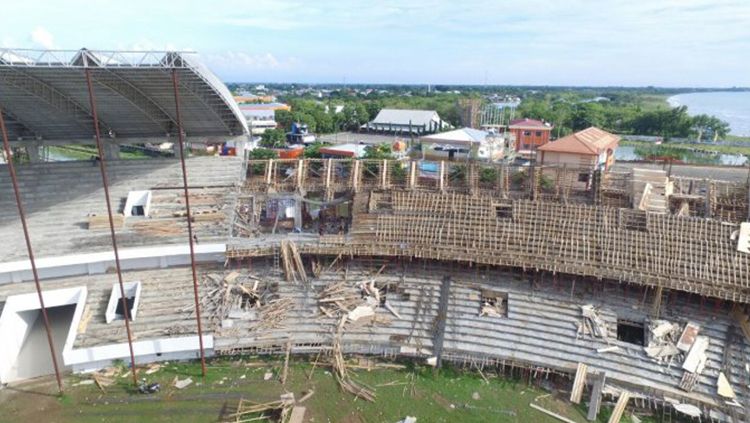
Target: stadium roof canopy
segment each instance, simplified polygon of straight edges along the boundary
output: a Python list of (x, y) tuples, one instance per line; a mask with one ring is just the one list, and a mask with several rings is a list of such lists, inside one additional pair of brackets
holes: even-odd
[(185, 134), (189, 137), (238, 136), (248, 133), (246, 121), (226, 86), (191, 52), (164, 52), (94, 51), (83, 49), (77, 51), (0, 49), (0, 107), (5, 118), (11, 140), (64, 141), (86, 142), (94, 139), (93, 119), (89, 103), (85, 70), (90, 69), (101, 132), (105, 138), (143, 142), (147, 138), (163, 139), (169, 136), (176, 136), (175, 100), (171, 75), (172, 68), (176, 70), (179, 82), (180, 110)]

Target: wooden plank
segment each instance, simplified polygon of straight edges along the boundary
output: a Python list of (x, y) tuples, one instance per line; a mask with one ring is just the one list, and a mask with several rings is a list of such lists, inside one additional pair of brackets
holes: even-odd
[(584, 387), (585, 387), (588, 366), (583, 363), (578, 363), (576, 374), (570, 396), (570, 401), (575, 404), (579, 404), (581, 400)]
[(626, 391), (623, 391), (620, 396), (610, 417), (607, 423), (619, 423), (621, 419), (628, 402), (630, 398), (630, 393)]
[(597, 372), (596, 376), (592, 390), (588, 409), (587, 420), (591, 421), (595, 421), (600, 410), (602, 393), (606, 380), (606, 372)]

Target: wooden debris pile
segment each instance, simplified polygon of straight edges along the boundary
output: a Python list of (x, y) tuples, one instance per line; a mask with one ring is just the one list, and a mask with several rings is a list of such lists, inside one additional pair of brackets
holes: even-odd
[(242, 237), (256, 237), (260, 232), (258, 226), (258, 218), (255, 213), (255, 205), (254, 198), (238, 198), (237, 203), (234, 208), (233, 225), (233, 236)]
[(341, 339), (347, 320), (347, 316), (341, 316), (334, 335), (332, 350), (332, 362), (335, 377), (340, 386), (346, 391), (358, 397), (371, 402), (375, 400), (376, 396), (374, 389), (367, 386), (352, 379), (348, 373), (341, 346)]
[(202, 284), (208, 293), (202, 296), (201, 306), (215, 329), (219, 326), (224, 327), (231, 327), (233, 319), (253, 320), (259, 323), (255, 327), (275, 328), (289, 309), (292, 307), (291, 300), (284, 300), (278, 299), (271, 285), (263, 282), (257, 277), (233, 271), (225, 275), (214, 273), (205, 274)]
[(321, 312), (329, 317), (336, 317), (341, 313), (349, 313), (358, 305), (362, 302), (362, 296), (357, 288), (342, 280), (331, 284), (325, 287), (318, 295), (318, 305)]
[(329, 317), (338, 317), (344, 313), (349, 322), (363, 323), (367, 322), (380, 323), (390, 323), (390, 320), (376, 314), (376, 308), (382, 307), (388, 310), (397, 318), (401, 318), (398, 312), (391, 306), (386, 297), (387, 287), (377, 288), (374, 278), (351, 285), (345, 281), (336, 282), (324, 288), (318, 296), (319, 308), (322, 313)]
[(294, 300), (290, 298), (277, 298), (266, 303), (261, 306), (258, 311), (258, 318), (253, 326), (251, 330), (259, 331), (279, 328), (283, 326), (283, 322), (288, 312), (294, 308), (295, 304)]
[(481, 305), (479, 315), (479, 317), (487, 316), (490, 317), (502, 317), (506, 315), (507, 311), (507, 298), (505, 295), (491, 291), (483, 290), (481, 294)]
[(665, 363), (670, 367), (673, 360), (680, 352), (676, 345), (680, 334), (680, 325), (664, 320), (653, 320), (649, 326), (649, 339), (648, 344), (644, 348), (645, 353), (650, 357), (663, 364)]
[(590, 304), (581, 306), (582, 321), (579, 323), (578, 328), (577, 335), (582, 336), (591, 335), (592, 337), (601, 338), (606, 340), (609, 337), (606, 322), (601, 317), (598, 309)]
[(280, 252), (282, 264), (286, 280), (289, 281), (308, 283), (308, 279), (301, 256), (295, 243), (289, 240), (282, 240), (280, 246)]
[(294, 398), (282, 396), (278, 401), (259, 403), (240, 398), (236, 411), (226, 417), (223, 421), (228, 423), (233, 422), (235, 423), (266, 420), (281, 423), (286, 422), (289, 414), (294, 404)]

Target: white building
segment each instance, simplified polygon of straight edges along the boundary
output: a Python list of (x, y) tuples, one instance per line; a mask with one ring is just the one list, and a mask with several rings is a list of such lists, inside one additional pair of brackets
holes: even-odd
[(261, 135), (268, 129), (273, 129), (277, 127), (277, 124), (275, 120), (275, 111), (272, 109), (251, 109), (243, 108), (242, 112), (247, 120), (248, 128), (251, 129), (252, 135), (257, 136)]
[(424, 158), (435, 160), (471, 160), (495, 161), (503, 159), (506, 146), (503, 138), (493, 133), (471, 128), (462, 128), (456, 130), (425, 136), (420, 139)]
[(378, 114), (374, 120), (362, 126), (362, 129), (379, 132), (424, 134), (433, 133), (452, 128), (450, 124), (442, 120), (436, 111), (432, 110), (391, 109), (382, 109)]

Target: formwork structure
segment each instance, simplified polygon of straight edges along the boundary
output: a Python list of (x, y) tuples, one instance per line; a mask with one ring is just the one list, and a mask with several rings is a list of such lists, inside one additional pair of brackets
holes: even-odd
[[(662, 372), (660, 365), (638, 374), (638, 381), (612, 371), (615, 355), (599, 353), (596, 358), (568, 358), (564, 366), (548, 368), (549, 361), (533, 357), (545, 348), (565, 348), (565, 336), (529, 348), (526, 359), (511, 342), (484, 351), (469, 334), (460, 348), (440, 348), (440, 356), (474, 364), (506, 363), (507, 357), (515, 357), (514, 364), (537, 374), (550, 372), (573, 373), (577, 359), (607, 373), (607, 384), (627, 390), (641, 406), (671, 408), (670, 401), (697, 389), (695, 383), (714, 384), (702, 398), (689, 398), (719, 421), (744, 414), (715, 392), (719, 372), (731, 374), (738, 399), (750, 374), (740, 368), (750, 361), (731, 348), (747, 349), (750, 344), (746, 310), (750, 297), (750, 255), (738, 250), (742, 223), (748, 219), (748, 184), (667, 176), (666, 172), (639, 170), (627, 173), (603, 173), (567, 167), (412, 161), (267, 160), (247, 162), (238, 209), (244, 210), (244, 231), (232, 231), (226, 257), (233, 263), (278, 255), (278, 243), (293, 241), (303, 260), (339, 262), (345, 258), (398, 264), (419, 274), (419, 267), (438, 285), (445, 265), (476, 269), (509, 269), (513, 272), (524, 272), (547, 305), (561, 300), (550, 295), (562, 285), (570, 289), (566, 302), (580, 307), (593, 300), (604, 310), (618, 309), (614, 297), (595, 294), (614, 289), (633, 290), (638, 312), (613, 324), (626, 333), (634, 326), (647, 338), (660, 331), (652, 326), (666, 317), (683, 325), (701, 310), (712, 308), (710, 320), (731, 314), (725, 334), (705, 335), (724, 350), (720, 368), (711, 374), (679, 371), (669, 386), (650, 381), (650, 372)], [(471, 324), (451, 315), (440, 325), (439, 333), (470, 333)], [(281, 200), (288, 209), (301, 209), (302, 220), (281, 216), (290, 223), (282, 230), (278, 215), (267, 212)], [(397, 336), (370, 353), (404, 354), (402, 338)], [(495, 297), (507, 302), (507, 319), (526, 321), (531, 317), (513, 316), (514, 294), (502, 289)], [(324, 215), (333, 207), (342, 223), (338, 231), (322, 230)], [(429, 308), (440, 317), (443, 297), (434, 287)], [(624, 361), (654, 360), (645, 340), (638, 354)], [(627, 344), (605, 340), (603, 352), (627, 349)], [(248, 345), (272, 352), (284, 346), (252, 342)], [(432, 342), (423, 342), (428, 355), (437, 353)], [(461, 285), (448, 284), (450, 292), (461, 292)], [(686, 303), (674, 309), (677, 298), (686, 298)], [(553, 320), (558, 310), (543, 314)], [(299, 345), (299, 352), (317, 348)], [(407, 351), (421, 350), (409, 342)], [(747, 331), (741, 339), (730, 334)], [(588, 294), (575, 294), (577, 287)], [(517, 336), (534, 336), (530, 331)]]

